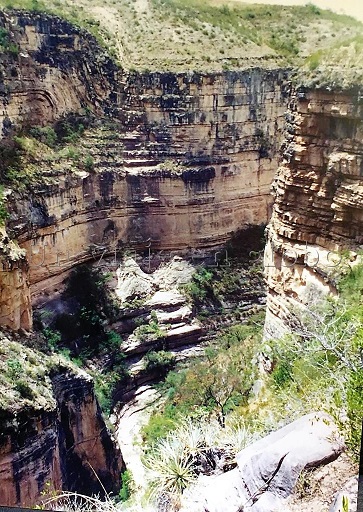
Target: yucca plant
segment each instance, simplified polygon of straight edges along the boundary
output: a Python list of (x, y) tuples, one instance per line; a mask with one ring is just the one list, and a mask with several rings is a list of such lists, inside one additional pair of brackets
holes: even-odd
[(219, 466), (217, 470), (221, 471), (224, 465), (223, 461), (232, 464), (236, 453), (256, 439), (247, 427), (239, 421), (230, 421), (223, 429), (217, 420), (209, 420), (205, 418), (196, 422), (189, 419), (184, 420), (176, 430), (168, 434), (166, 438), (158, 441), (146, 456), (144, 462), (151, 489), (151, 498), (157, 501), (180, 497), (184, 490), (195, 481), (199, 473), (211, 473)]
[(163, 492), (170, 493), (174, 495), (180, 495), (186, 487), (192, 483), (196, 476), (193, 471), (192, 465), (193, 461), (185, 446), (184, 440), (180, 438), (170, 436), (165, 439), (160, 441), (149, 456), (145, 460), (145, 466), (148, 472), (150, 482), (152, 482), (151, 486), (154, 492), (159, 493)]

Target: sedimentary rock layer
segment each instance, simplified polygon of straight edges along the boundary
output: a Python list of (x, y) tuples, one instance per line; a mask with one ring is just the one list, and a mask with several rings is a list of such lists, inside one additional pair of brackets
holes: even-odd
[[(3, 60), (3, 108), (0, 114), (3, 135), (8, 136), (21, 127), (51, 123), (62, 115), (85, 108), (93, 110), (101, 127), (89, 130), (80, 144), (81, 151), (91, 155), (94, 163), (92, 171), (71, 172), (65, 169), (49, 184), (20, 196), (15, 190), (8, 196), (12, 214), (9, 224), (21, 247), (27, 250), (28, 278), (33, 296), (41, 289), (54, 286), (72, 266), (93, 257), (127, 246), (162, 250), (219, 247), (236, 231), (249, 225), (267, 223), (271, 205), (269, 189), (276, 168), (284, 114), (289, 93), (285, 71), (254, 70), (214, 74), (126, 73), (117, 69), (87, 34), (56, 18), (14, 12), (12, 16), (2, 15), (2, 22), (20, 51), (17, 55), (6, 53)], [(16, 328), (30, 326), (20, 304), (11, 312), (12, 292), (5, 284), (0, 306), (0, 321)]]
[(344, 263), (343, 249), (362, 250), (363, 238), (363, 109), (358, 90), (339, 93), (323, 90), (308, 91), (298, 90), (292, 99), (286, 117), (286, 136), (283, 148), (283, 157), (273, 184), (274, 196), (273, 214), (268, 229), (268, 241), (265, 254), (265, 264), (268, 287), (266, 334), (270, 336), (277, 335), (283, 330), (288, 311), (301, 302), (313, 307), (320, 294), (335, 292), (334, 279)]
[[(36, 352), (8, 339), (1, 335), (3, 381), (1, 383), (2, 400), (0, 409), (0, 505), (32, 506), (43, 497), (54, 490), (71, 490), (86, 493), (104, 493), (101, 482), (107, 492), (117, 492), (119, 484), (121, 471), (124, 467), (120, 452), (106, 426), (94, 393), (93, 380), (83, 372), (71, 370), (60, 358), (58, 363), (47, 356)], [(24, 378), (8, 372), (15, 360), (18, 364), (20, 373), (24, 371)], [(30, 375), (25, 373), (31, 364)]]

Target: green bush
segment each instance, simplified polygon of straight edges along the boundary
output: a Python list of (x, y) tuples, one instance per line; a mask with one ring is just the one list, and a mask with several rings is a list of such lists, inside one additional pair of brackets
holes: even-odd
[(285, 360), (278, 363), (272, 374), (273, 381), (278, 388), (282, 388), (286, 386), (293, 378), (293, 370), (290, 362)]
[(4, 187), (0, 185), (0, 225), (3, 225), (9, 216), (9, 214), (7, 210), (5, 197), (4, 196)]
[(92, 156), (91, 155), (87, 155), (83, 161), (83, 164), (86, 169), (86, 170), (91, 171), (94, 169), (94, 160)]
[(53, 330), (49, 328), (45, 328), (44, 330), (43, 328), (43, 334), (46, 340), (49, 347), (52, 351), (56, 350), (58, 348), (61, 341), (61, 335), (59, 331)]
[(363, 368), (361, 368), (356, 371), (351, 373), (347, 386), (347, 412), (349, 420), (349, 424), (348, 443), (354, 454), (358, 458), (360, 453), (361, 435), (363, 412)]
[(135, 331), (135, 333), (138, 339), (142, 341), (142, 340), (146, 339), (150, 336), (155, 339), (161, 339), (165, 337), (165, 331), (160, 328), (157, 318), (156, 320), (151, 319), (148, 324), (143, 324), (138, 327)]
[(19, 360), (15, 359), (9, 359), (7, 362), (7, 375), (11, 380), (15, 380), (19, 378), (23, 373), (24, 372), (23, 365)]
[(121, 487), (119, 492), (118, 497), (121, 502), (124, 502), (128, 500), (132, 494), (134, 486), (134, 483), (131, 471), (129, 470), (125, 470), (121, 475)]
[(175, 409), (173, 406), (167, 405), (163, 411), (163, 413), (154, 412), (150, 417), (148, 422), (142, 429), (142, 436), (144, 441), (149, 447), (155, 444), (156, 441), (162, 438), (165, 438), (168, 433), (174, 429), (177, 425), (177, 421), (175, 413)]
[(52, 148), (54, 148), (56, 145), (58, 141), (57, 135), (53, 127), (47, 126), (45, 127), (33, 127), (29, 129), (29, 135), (30, 135), (38, 140)]
[(20, 393), (21, 397), (27, 399), (31, 400), (33, 398), (34, 394), (33, 390), (32, 389), (28, 383), (23, 379), (20, 379), (16, 381), (14, 386), (16, 390)]
[(161, 350), (159, 351), (152, 351), (148, 352), (145, 356), (145, 367), (146, 371), (158, 370), (163, 373), (169, 371), (175, 364), (175, 356), (170, 352), (165, 351)]
[(3, 51), (7, 52), (11, 55), (15, 57), (19, 54), (19, 47), (12, 41), (11, 41), (9, 32), (3, 27), (0, 27), (0, 52)]

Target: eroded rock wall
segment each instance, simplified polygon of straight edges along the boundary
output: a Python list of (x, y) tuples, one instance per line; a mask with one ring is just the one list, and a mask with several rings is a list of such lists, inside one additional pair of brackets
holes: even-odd
[(312, 307), (319, 296), (335, 292), (334, 279), (339, 272), (339, 268), (344, 262), (343, 249), (362, 250), (363, 238), (363, 108), (359, 91), (337, 92), (322, 90), (309, 91), (298, 90), (292, 99), (286, 117), (286, 138), (283, 147), (283, 157), (273, 185), (274, 195), (274, 204), (272, 216), (268, 229), (268, 241), (265, 253), (265, 264), (268, 288), (266, 331), (266, 336), (276, 336), (286, 329), (288, 312), (301, 302)]
[[(91, 171), (70, 172), (66, 169), (52, 183), (21, 195), (14, 191), (9, 199), (12, 215), (9, 224), (21, 247), (26, 249), (32, 297), (41, 290), (54, 288), (72, 266), (100, 254), (105, 254), (126, 246), (164, 250), (214, 249), (225, 243), (234, 232), (247, 226), (267, 223), (271, 208), (270, 186), (276, 169), (284, 114), (289, 93), (285, 70), (268, 71), (259, 69), (203, 75), (196, 73), (173, 74), (163, 73), (127, 74), (116, 68), (90, 37), (57, 18), (16, 13), (3, 16), (2, 21), (20, 50), (16, 56), (6, 53), (3, 62), (3, 135), (9, 135), (15, 127), (49, 123), (67, 113), (89, 106), (99, 120), (97, 129), (90, 130), (80, 144), (81, 150), (91, 154), (95, 165)], [(27, 327), (18, 311), (11, 315), (0, 311), (1, 318), (11, 327)], [(11, 291), (7, 290), (9, 297), (4, 302), (11, 303)]]
[(0, 102), (1, 106), (0, 119), (0, 136), (11, 134), (14, 128), (50, 124), (64, 114), (77, 111), (81, 108), (89, 107), (100, 113), (105, 111), (113, 100), (113, 89), (117, 68), (108, 56), (99, 47), (94, 39), (64, 20), (44, 14), (28, 13), (22, 11), (0, 12), (0, 23), (6, 32), (10, 50), (3, 46), (0, 59)]
[(32, 506), (41, 499), (41, 495), (60, 489), (102, 494), (103, 490), (95, 475), (98, 477), (108, 492), (118, 492), (121, 471), (124, 467), (121, 455), (104, 422), (94, 393), (92, 380), (85, 374), (75, 374), (62, 368), (52, 376), (53, 392), (53, 399), (46, 401), (43, 396), (43, 407), (33, 406), (30, 402), (18, 410), (1, 410), (0, 457), (0, 503), (4, 506)]

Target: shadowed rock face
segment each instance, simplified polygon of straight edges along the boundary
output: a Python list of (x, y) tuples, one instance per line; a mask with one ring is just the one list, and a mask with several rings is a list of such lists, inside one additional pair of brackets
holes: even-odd
[[(47, 125), (67, 113), (90, 107), (98, 119), (98, 128), (89, 130), (80, 143), (81, 151), (92, 155), (95, 164), (92, 171), (58, 173), (49, 186), (44, 184), (22, 195), (13, 190), (8, 200), (12, 213), (9, 226), (23, 248), (27, 251), (28, 273), (25, 277), (34, 298), (40, 290), (54, 288), (64, 277), (64, 273), (75, 265), (94, 257), (94, 250), (104, 253), (126, 246), (159, 250), (188, 250), (192, 248), (213, 248), (223, 245), (235, 231), (247, 226), (267, 223), (271, 208), (270, 187), (277, 164), (284, 112), (289, 94), (286, 71), (253, 69), (249, 71), (211, 74), (126, 73), (116, 68), (98, 47), (92, 37), (58, 18), (15, 12), (11, 15), (2, 14), (1, 21), (19, 49), (18, 56), (6, 52), (2, 58), (2, 109), (0, 116), (3, 136), (9, 136), (16, 128), (38, 124)], [(5, 285), (0, 305), (0, 321), (10, 326), (28, 328), (31, 324), (31, 313), (27, 304), (15, 304), (10, 288)]]
[(65, 21), (45, 14), (25, 13), (20, 10), (9, 13), (0, 12), (0, 25), (4, 27), (16, 48), (16, 52), (2, 52), (0, 61), (1, 79), (0, 83), (2, 110), (0, 117), (0, 132), (3, 137), (9, 134), (14, 126), (47, 125), (66, 113), (78, 110), (82, 107), (91, 106), (99, 112), (106, 111), (113, 94), (112, 86), (117, 68), (91, 37), (85, 37), (83, 32)]
[(16, 412), (1, 410), (0, 461), (0, 505), (32, 506), (40, 499), (42, 491), (63, 489), (86, 493), (104, 493), (95, 475), (99, 478), (108, 492), (118, 492), (121, 471), (124, 467), (121, 455), (105, 424), (94, 393), (92, 380), (85, 374), (75, 374), (68, 370), (61, 368), (52, 375), (53, 399), (42, 408), (27, 406)]
[(363, 142), (363, 108), (357, 91), (338, 93), (323, 91), (297, 91), (286, 117), (286, 135), (283, 147), (282, 161), (273, 184), (275, 198), (272, 217), (268, 229), (268, 241), (265, 254), (265, 260), (268, 289), (266, 331), (267, 336), (279, 335), (286, 327), (286, 317), (288, 310), (301, 302), (312, 305), (318, 297), (334, 291), (334, 273), (342, 259), (338, 252), (345, 248), (353, 250), (362, 249), (363, 239)]

